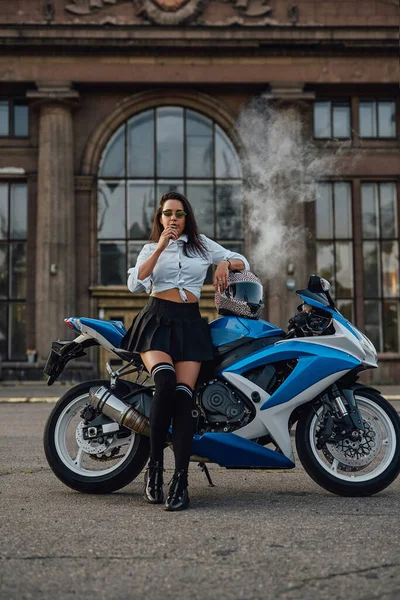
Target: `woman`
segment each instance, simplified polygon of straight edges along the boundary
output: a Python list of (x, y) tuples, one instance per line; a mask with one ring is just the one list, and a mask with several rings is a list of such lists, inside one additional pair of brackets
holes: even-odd
[(147, 304), (135, 318), (123, 341), (123, 347), (139, 353), (146, 368), (153, 376), (155, 387), (150, 417), (150, 459), (145, 478), (145, 497), (148, 502), (156, 504), (163, 502), (163, 453), (167, 435), (172, 419), (172, 441), (175, 460), (175, 469), (166, 503), (166, 510), (172, 511), (186, 509), (189, 503), (187, 476), (192, 444), (193, 428), (192, 422), (193, 392), (202, 361), (213, 360), (213, 350), (209, 328), (201, 317), (198, 302), (209, 264), (216, 264), (213, 286), (225, 291), (228, 280), (228, 270), (249, 269), (248, 263), (242, 255), (230, 251), (199, 233), (192, 209), (186, 197), (176, 192), (168, 192), (162, 196), (154, 220), (151, 237), (152, 243), (145, 245), (139, 255), (135, 267), (129, 269), (128, 287), (131, 292), (147, 291), (152, 296)]

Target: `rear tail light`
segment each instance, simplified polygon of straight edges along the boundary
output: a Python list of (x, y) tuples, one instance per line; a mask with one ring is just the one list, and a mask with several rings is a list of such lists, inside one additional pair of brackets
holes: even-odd
[(79, 332), (80, 330), (80, 324), (78, 319), (70, 318), (65, 318), (64, 321), (67, 326), (74, 330)]

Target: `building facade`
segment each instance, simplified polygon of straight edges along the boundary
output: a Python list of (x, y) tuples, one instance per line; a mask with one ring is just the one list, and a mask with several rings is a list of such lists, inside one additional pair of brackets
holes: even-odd
[[(159, 195), (172, 188), (185, 192), (193, 203), (202, 231), (225, 245), (251, 256), (253, 242), (245, 194), (238, 193), (243, 183), (243, 141), (236, 121), (243, 108), (260, 96), (279, 112), (295, 111), (303, 125), (302, 135), (325, 155), (345, 147), (339, 171), (323, 173), (316, 198), (293, 208), (291, 218), (307, 232), (300, 251), (267, 281), (265, 318), (284, 327), (298, 304), (292, 288), (305, 286), (309, 273), (317, 271), (332, 281), (339, 308), (372, 338), (380, 353), (380, 369), (366, 379), (387, 384), (400, 379), (399, 257), (400, 171), (399, 140), (400, 129), (398, 1), (392, 0), (16, 0), (0, 8), (0, 262), (0, 347), (3, 377), (39, 378), (52, 340), (64, 336), (63, 316), (85, 316), (131, 320), (147, 299), (142, 295), (131, 295), (126, 288), (126, 271), (147, 239)], [(73, 376), (94, 375), (107, 358), (95, 352), (68, 371)], [(209, 278), (202, 293), (201, 308), (205, 318), (215, 318), (213, 291)]]

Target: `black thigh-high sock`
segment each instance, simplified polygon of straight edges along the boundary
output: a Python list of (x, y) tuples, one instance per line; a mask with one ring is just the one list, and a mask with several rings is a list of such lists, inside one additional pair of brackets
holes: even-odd
[(178, 383), (176, 387), (175, 399), (173, 415), (172, 434), (172, 440), (175, 459), (175, 472), (183, 470), (187, 473), (192, 447), (193, 429), (193, 419), (192, 415), (193, 403), (193, 393), (191, 388), (185, 384)]
[(155, 391), (153, 397), (150, 414), (150, 459), (153, 461), (163, 461), (163, 454), (167, 433), (171, 423), (176, 385), (176, 375), (174, 367), (168, 363), (159, 363), (154, 365), (151, 371), (155, 385)]

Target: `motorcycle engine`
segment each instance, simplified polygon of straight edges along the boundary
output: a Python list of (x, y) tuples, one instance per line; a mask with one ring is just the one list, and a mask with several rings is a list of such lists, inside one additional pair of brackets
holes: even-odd
[(215, 432), (220, 431), (228, 432), (239, 428), (247, 421), (251, 413), (243, 401), (239, 398), (237, 393), (229, 386), (229, 384), (219, 380), (207, 383), (200, 391), (199, 398), (204, 425), (204, 431), (211, 431)]

